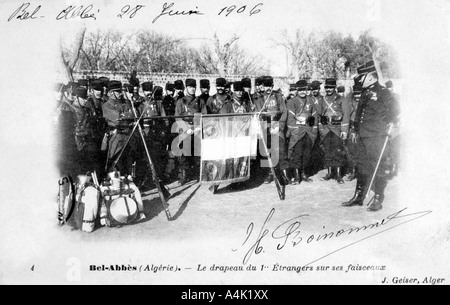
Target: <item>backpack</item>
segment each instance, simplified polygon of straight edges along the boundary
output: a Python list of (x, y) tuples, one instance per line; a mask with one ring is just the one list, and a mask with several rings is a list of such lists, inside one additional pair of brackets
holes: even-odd
[[(59, 207), (63, 206), (63, 210), (59, 210), (58, 217), (60, 225), (67, 224), (77, 230), (81, 230), (85, 232), (93, 232), (95, 228), (95, 221), (98, 215), (100, 194), (99, 190), (91, 181), (90, 177), (84, 175), (80, 175), (76, 184), (75, 185), (70, 177), (63, 178), (60, 182)], [(64, 197), (63, 204), (61, 206), (61, 202)], [(67, 188), (70, 191), (67, 193)]]
[(139, 220), (139, 208), (136, 196), (136, 189), (127, 179), (120, 178), (119, 184), (107, 186), (101, 186), (101, 225), (105, 225), (109, 227), (115, 227), (130, 224), (138, 220)]

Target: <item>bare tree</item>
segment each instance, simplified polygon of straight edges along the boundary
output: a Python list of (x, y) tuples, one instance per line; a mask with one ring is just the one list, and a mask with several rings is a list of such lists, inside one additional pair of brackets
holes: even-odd
[(76, 38), (70, 49), (64, 48), (63, 45), (62, 40), (60, 40), (60, 54), (61, 64), (65, 75), (66, 81), (74, 81), (73, 73), (76, 68), (79, 61), (80, 56), (83, 45), (86, 30), (85, 26), (78, 31)]

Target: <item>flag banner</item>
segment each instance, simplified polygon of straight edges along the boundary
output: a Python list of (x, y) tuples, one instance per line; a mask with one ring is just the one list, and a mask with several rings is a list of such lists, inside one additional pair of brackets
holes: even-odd
[(203, 136), (201, 144), (201, 183), (228, 183), (244, 181), (250, 179), (250, 160), (252, 155), (256, 155), (256, 151), (258, 130), (259, 123), (255, 115), (250, 114), (247, 116), (203, 117), (202, 124)]

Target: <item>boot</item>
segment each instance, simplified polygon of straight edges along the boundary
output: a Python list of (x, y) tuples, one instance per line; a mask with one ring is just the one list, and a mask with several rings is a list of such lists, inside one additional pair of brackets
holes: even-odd
[(374, 187), (375, 194), (371, 201), (372, 201), (367, 210), (372, 212), (381, 210), (382, 208), (382, 203), (384, 200), (384, 191), (387, 185), (387, 178), (385, 177), (376, 177), (375, 180), (375, 189)]
[(287, 169), (283, 169), (285, 170), (282, 170), (281, 176), (280, 183), (285, 186), (289, 184), (289, 181)]
[(295, 185), (296, 185), (300, 184), (301, 180), (300, 172), (299, 169), (294, 169), (294, 174), (295, 176), (292, 184)]
[(344, 181), (342, 176), (341, 167), (337, 167), (336, 170), (336, 179), (339, 185), (340, 184), (344, 184)]
[(366, 177), (361, 175), (361, 176), (357, 178), (357, 182), (354, 196), (348, 201), (341, 204), (342, 206), (347, 207), (357, 206), (361, 206), (363, 205), (364, 197), (364, 189), (366, 182)]
[(269, 184), (274, 180), (272, 172), (269, 172), (268, 176), (265, 178), (264, 182), (265, 184)]
[(330, 181), (328, 180), (332, 179), (332, 168), (330, 167), (328, 167), (328, 171), (327, 175), (321, 178), (322, 181)]
[(312, 182), (313, 180), (308, 177), (302, 169), (301, 174), (301, 181), (308, 182)]
[(347, 181), (353, 181), (356, 177), (356, 169), (355, 167), (351, 167), (350, 172), (347, 178)]

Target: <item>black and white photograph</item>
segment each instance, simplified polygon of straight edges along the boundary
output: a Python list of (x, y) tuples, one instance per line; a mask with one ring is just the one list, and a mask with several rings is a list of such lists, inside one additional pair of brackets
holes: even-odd
[(448, 120), (450, 71), (450, 2), (445, 0), (420, 1), (388, 0), (280, 0), (174, 0), (117, 0), (29, 1), (5, 0), (0, 5), (0, 36), (2, 125), (0, 129), (3, 197), (0, 203), (0, 285), (30, 285), (182, 285), (188, 288), (173, 296), (174, 300), (226, 301), (248, 299), (270, 299), (270, 290), (233, 291), (224, 289), (209, 293), (189, 289), (189, 285), (448, 285), (450, 281), (450, 205)]

